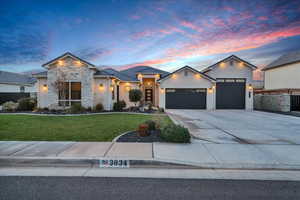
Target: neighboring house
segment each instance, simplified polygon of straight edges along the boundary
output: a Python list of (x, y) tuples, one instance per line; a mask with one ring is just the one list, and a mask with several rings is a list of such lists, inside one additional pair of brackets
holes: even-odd
[(32, 95), (34, 95), (37, 91), (36, 86), (35, 88), (36, 79), (32, 77), (25, 75), (22, 74), (3, 71), (0, 71), (0, 104), (1, 104), (7, 101), (16, 101), (20, 98), (25, 97)]
[[(129, 91), (134, 88), (142, 90), (143, 96), (144, 103), (151, 103), (155, 106), (163, 108), (196, 109), (247, 109), (251, 110), (253, 107), (252, 80), (252, 71), (257, 68), (253, 65), (235, 56), (231, 56), (207, 68), (201, 72), (188, 66), (179, 69), (171, 73), (167, 72), (147, 66), (139, 66), (120, 71), (112, 69), (99, 69), (94, 65), (77, 57), (70, 53), (66, 53), (61, 56), (50, 61), (42, 66), (48, 71), (36, 74), (38, 81), (38, 107), (60, 108), (64, 101), (68, 105), (79, 102), (85, 107), (95, 107), (99, 102), (103, 104), (105, 110), (111, 110), (115, 101), (124, 100), (129, 107), (135, 105), (129, 101)], [(57, 82), (65, 82), (65, 90), (68, 94), (66, 98), (62, 98), (57, 87)]]
[(295, 110), (300, 110), (300, 51), (296, 51), (283, 55), (261, 70), (264, 71), (264, 89), (256, 92), (256, 96), (257, 101), (255, 104), (258, 109), (262, 109), (276, 111), (282, 111), (287, 112)]

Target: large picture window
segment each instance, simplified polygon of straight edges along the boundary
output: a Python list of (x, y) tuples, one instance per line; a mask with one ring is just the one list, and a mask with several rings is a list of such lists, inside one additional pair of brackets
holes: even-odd
[(59, 96), (59, 106), (70, 106), (74, 104), (75, 103), (81, 103), (81, 82), (65, 82), (61, 88), (60, 87)]

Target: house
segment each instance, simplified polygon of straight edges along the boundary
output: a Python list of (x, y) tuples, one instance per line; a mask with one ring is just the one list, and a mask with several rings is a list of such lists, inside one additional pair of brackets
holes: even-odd
[[(38, 81), (38, 107), (60, 108), (63, 103), (68, 106), (79, 102), (85, 107), (95, 107), (99, 102), (103, 104), (105, 110), (111, 110), (115, 101), (124, 100), (129, 107), (135, 105), (130, 102), (128, 93), (132, 89), (140, 89), (143, 94), (143, 99), (145, 103), (151, 103), (155, 106), (170, 109), (233, 109), (246, 109), (250, 110), (253, 108), (252, 81), (252, 71), (257, 67), (233, 55), (222, 60), (200, 72), (192, 67), (185, 66), (171, 73), (148, 66), (139, 66), (120, 71), (112, 69), (99, 69), (94, 65), (70, 53), (66, 53), (42, 65), (47, 71), (39, 73), (35, 75)], [(63, 87), (66, 92), (66, 98), (59, 94), (59, 90), (56, 85), (59, 80), (65, 83)]]
[(8, 101), (16, 101), (20, 98), (24, 97), (28, 97), (36, 94), (37, 91), (35, 86), (36, 80), (35, 78), (25, 75), (22, 74), (3, 71), (0, 71), (0, 104), (1, 104)]
[(300, 110), (300, 51), (295, 51), (283, 55), (262, 69), (264, 73), (264, 88), (256, 92), (256, 100), (255, 104), (258, 109), (262, 109), (266, 110), (287, 112), (292, 111)]

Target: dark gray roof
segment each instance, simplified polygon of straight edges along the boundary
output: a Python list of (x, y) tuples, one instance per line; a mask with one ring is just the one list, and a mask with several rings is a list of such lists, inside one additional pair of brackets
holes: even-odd
[(264, 68), (262, 69), (263, 71), (274, 68), (283, 66), (284, 65), (293, 63), (298, 62), (300, 62), (300, 50), (292, 52), (282, 55), (283, 56), (281, 56), (277, 59), (268, 65)]
[(32, 84), (36, 82), (36, 79), (32, 77), (25, 75), (17, 73), (8, 72), (4, 71), (0, 71), (0, 83), (13, 84), (23, 85)]
[(159, 69), (158, 69), (148, 66), (137, 66), (135, 67), (120, 71), (123, 74), (125, 74), (131, 78), (132, 80), (136, 80), (137, 82), (137, 74), (141, 73), (144, 74), (161, 74), (161, 77), (163, 77), (169, 74), (170, 73)]
[(41, 72), (33, 74), (33, 76), (47, 76), (47, 71), (42, 71), (44, 72)]
[(134, 79), (133, 79), (125, 74), (126, 73), (122, 73), (114, 69), (110, 68), (105, 68), (107, 69), (99, 70), (93, 75), (104, 75), (113, 76), (121, 80), (126, 81), (139, 81)]

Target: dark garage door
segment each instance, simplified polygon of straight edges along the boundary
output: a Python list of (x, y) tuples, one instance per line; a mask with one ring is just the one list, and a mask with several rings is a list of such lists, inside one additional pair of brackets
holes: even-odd
[(178, 89), (166, 89), (166, 108), (171, 109), (206, 109), (206, 89), (180, 89), (176, 88)]
[(216, 109), (245, 109), (245, 84), (246, 80), (244, 79), (217, 79), (216, 88)]

